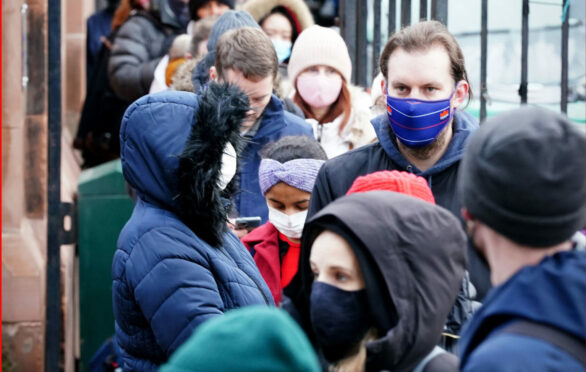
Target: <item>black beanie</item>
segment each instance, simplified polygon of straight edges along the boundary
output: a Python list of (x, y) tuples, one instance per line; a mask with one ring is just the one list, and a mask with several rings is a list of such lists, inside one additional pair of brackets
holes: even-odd
[(586, 196), (585, 186), (586, 150), (586, 137), (565, 116), (542, 108), (526, 106), (488, 119), (470, 138), (459, 171), (458, 187), (463, 203), (473, 217), (516, 243), (534, 247), (548, 247), (567, 241), (576, 231), (584, 228)]
[[(212, 0), (189, 0), (189, 6), (190, 16), (192, 20), (196, 21), (200, 18), (197, 16), (197, 12), (203, 5)], [(234, 4), (235, 0), (216, 0), (217, 2), (222, 3), (226, 5), (231, 9), (234, 9)]]

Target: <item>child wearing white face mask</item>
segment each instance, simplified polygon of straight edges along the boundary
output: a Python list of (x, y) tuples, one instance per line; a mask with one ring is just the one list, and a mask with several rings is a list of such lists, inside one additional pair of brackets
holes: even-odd
[(319, 170), (327, 157), (324, 151), (316, 141), (308, 137), (302, 136), (287, 136), (265, 148), (259, 170), (259, 181), (262, 192), (266, 199), (269, 211), (269, 221), (244, 237), (242, 241), (252, 254), (261, 274), (269, 287), (277, 306), (281, 301), (283, 296), (298, 289), (289, 286), (297, 273), (299, 258), (301, 233), (304, 225), (312, 189)]
[(326, 152), (329, 158), (331, 158), (358, 147), (371, 143), (377, 138), (370, 121), (370, 97), (360, 88), (350, 86), (352, 65), (346, 44), (340, 35), (333, 30), (315, 25), (302, 32), (295, 43), (290, 56), (288, 68), (288, 76), (295, 89), (293, 100), (302, 110), (308, 123), (312, 124), (314, 131), (314, 135)]

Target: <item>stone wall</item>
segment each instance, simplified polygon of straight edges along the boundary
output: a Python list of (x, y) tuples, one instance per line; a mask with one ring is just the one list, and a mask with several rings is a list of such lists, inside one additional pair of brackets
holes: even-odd
[[(3, 371), (43, 371), (44, 357), (47, 227), (47, 185), (48, 173), (47, 156), (48, 134), (47, 99), (48, 40), (47, 0), (2, 0), (2, 251), (2, 335)], [(73, 132), (76, 128), (85, 93), (85, 21), (94, 9), (94, 0), (62, 1), (62, 120), (63, 124), (61, 174), (62, 201), (72, 201), (75, 196), (79, 171), (79, 157), (70, 147)], [(64, 371), (74, 371), (75, 361), (79, 354), (76, 257), (74, 246), (63, 246), (61, 250), (63, 350), (62, 367)], [(27, 43), (26, 57), (29, 81), (25, 89), (22, 85), (23, 69), (23, 37)], [(24, 3), (28, 6), (27, 16), (28, 33), (23, 36), (21, 10)]]

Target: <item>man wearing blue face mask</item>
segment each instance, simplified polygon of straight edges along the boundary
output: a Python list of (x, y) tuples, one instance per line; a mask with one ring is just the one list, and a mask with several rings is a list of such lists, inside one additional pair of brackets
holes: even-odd
[[(390, 37), (381, 54), (379, 65), (383, 77), (382, 90), (386, 97), (387, 112), (371, 121), (378, 136), (378, 142), (355, 150), (328, 161), (320, 171), (312, 195), (309, 216), (316, 213), (332, 201), (344, 195), (354, 180), (359, 176), (382, 170), (398, 170), (411, 172), (426, 179), (438, 204), (460, 217), (460, 202), (456, 194), (456, 181), (459, 165), (467, 139), (478, 126), (476, 119), (461, 110), (470, 93), (470, 89), (462, 52), (456, 40), (442, 24), (436, 21), (425, 21), (403, 29)], [(490, 286), (487, 267), (475, 252), (469, 249), (469, 269), (472, 281), (479, 293), (480, 299)]]

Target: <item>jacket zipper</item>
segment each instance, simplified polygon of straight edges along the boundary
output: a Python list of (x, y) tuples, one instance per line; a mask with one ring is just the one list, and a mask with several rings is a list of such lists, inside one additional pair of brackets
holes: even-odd
[(264, 300), (267, 305), (271, 305), (267, 297), (256, 280), (250, 276), (247, 272), (241, 269), (236, 263), (232, 257), (231, 257), (225, 252), (223, 247), (220, 247), (219, 249), (221, 253), (225, 256), (235, 264), (240, 270), (242, 272), (254, 283), (259, 291), (263, 297)]

